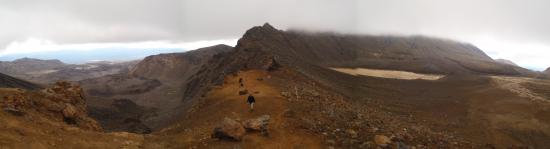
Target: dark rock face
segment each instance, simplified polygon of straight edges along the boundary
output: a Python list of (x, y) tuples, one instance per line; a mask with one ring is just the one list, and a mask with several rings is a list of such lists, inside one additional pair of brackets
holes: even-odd
[(187, 105), (180, 100), (187, 95), (183, 93), (188, 85), (189, 78), (197, 73), (209, 61), (216, 58), (215, 55), (225, 53), (230, 51), (234, 48), (226, 45), (217, 45), (215, 46), (202, 48), (182, 53), (159, 54), (147, 57), (127, 72), (113, 75), (109, 75), (97, 78), (83, 80), (79, 82), (83, 87), (89, 96), (89, 109), (91, 116), (97, 119), (101, 122), (107, 131), (127, 131), (139, 133), (148, 133), (152, 130), (164, 127), (181, 116), (177, 116), (183, 112), (182, 107)]
[(118, 99), (112, 102), (112, 108), (90, 107), (89, 109), (91, 117), (98, 118), (98, 121), (104, 126), (105, 130), (110, 131), (123, 131), (135, 133), (147, 134), (152, 132), (151, 128), (150, 128), (141, 121), (141, 119), (152, 115), (150, 114), (155, 114), (155, 110), (138, 105), (132, 101), (127, 99)]
[(32, 90), (41, 88), (41, 87), (35, 84), (25, 81), (9, 76), (4, 74), (0, 73), (0, 87), (5, 88), (19, 88)]
[(150, 79), (137, 77), (132, 77), (125, 75), (110, 75), (110, 76), (80, 81), (81, 84), (85, 85), (86, 91), (89, 94), (93, 96), (110, 97), (116, 95), (126, 95), (139, 94), (143, 93), (148, 92), (162, 85), (160, 81), (154, 79)]
[(172, 80), (181, 78), (187, 76), (192, 75), (193, 70), (199, 68), (203, 64), (210, 60), (211, 57), (216, 54), (230, 51), (232, 47), (225, 45), (215, 45), (217, 46), (208, 47), (182, 53), (178, 53), (162, 54), (150, 56), (147, 57), (139, 63), (134, 68), (130, 70), (129, 74), (135, 76), (163, 80)]

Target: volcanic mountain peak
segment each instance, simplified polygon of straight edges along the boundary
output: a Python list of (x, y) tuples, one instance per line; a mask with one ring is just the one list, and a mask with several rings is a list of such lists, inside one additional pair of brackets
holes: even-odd
[[(388, 69), (410, 71), (424, 73), (451, 74), (490, 74), (523, 75), (522, 71), (517, 70), (511, 66), (497, 63), (486, 54), (478, 48), (471, 44), (442, 39), (419, 36), (402, 37), (394, 36), (351, 35), (331, 33), (316, 33), (300, 31), (284, 31), (275, 29), (271, 25), (267, 24), (266, 25), (253, 27), (247, 31), (239, 41), (236, 48), (247, 51), (253, 50), (255, 51), (259, 50), (290, 61), (295, 61), (300, 58), (300, 63), (307, 63), (324, 67), (364, 67), (380, 69)], [(294, 66), (293, 62), (289, 66)]]

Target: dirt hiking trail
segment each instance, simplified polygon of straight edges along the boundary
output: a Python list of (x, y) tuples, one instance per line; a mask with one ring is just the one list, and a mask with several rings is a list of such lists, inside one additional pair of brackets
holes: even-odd
[[(237, 75), (230, 75), (226, 77), (223, 85), (214, 87), (202, 100), (197, 106), (193, 108), (193, 112), (189, 115), (187, 119), (174, 129), (186, 129), (178, 133), (176, 142), (191, 145), (191, 148), (254, 148), (277, 149), (308, 148), (321, 148), (321, 138), (315, 135), (307, 133), (290, 125), (284, 116), (285, 110), (288, 110), (288, 101), (280, 95), (280, 91), (269, 85), (270, 78), (268, 72), (252, 70), (238, 73)], [(270, 115), (271, 119), (268, 126), (269, 135), (265, 136), (258, 132), (247, 132), (241, 142), (213, 139), (210, 136), (214, 127), (222, 121), (224, 117), (231, 118), (241, 122), (248, 119), (256, 118), (263, 115)], [(246, 101), (248, 94), (239, 95), (240, 84), (238, 79), (242, 78), (244, 86), (248, 91), (248, 93), (253, 95), (256, 100), (253, 111), (249, 111), (249, 106)]]

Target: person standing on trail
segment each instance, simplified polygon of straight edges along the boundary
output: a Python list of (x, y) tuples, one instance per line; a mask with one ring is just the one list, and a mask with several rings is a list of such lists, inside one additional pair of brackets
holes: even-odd
[(247, 97), (247, 102), (250, 106), (250, 110), (253, 111), (254, 110), (253, 107), (255, 102), (255, 98), (251, 95), (253, 94), (249, 94), (248, 99)]

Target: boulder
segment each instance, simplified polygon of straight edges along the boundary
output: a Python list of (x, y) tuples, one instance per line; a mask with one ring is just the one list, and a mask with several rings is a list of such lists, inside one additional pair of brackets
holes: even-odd
[(246, 120), (243, 124), (244, 128), (245, 128), (250, 131), (260, 131), (262, 135), (266, 136), (270, 135), (269, 134), (267, 130), (267, 127), (269, 123), (270, 117), (269, 115), (263, 115), (259, 117), (258, 118)]
[(18, 93), (15, 94), (7, 96), (5, 96), (3, 102), (4, 108), (14, 109), (17, 110), (21, 110), (23, 106), (24, 106), (28, 103), (27, 102), (26, 98), (22, 95)]
[(244, 128), (248, 129), (246, 130), (259, 131), (266, 131), (267, 129), (267, 125), (269, 124), (270, 116), (268, 115), (263, 115), (259, 117), (258, 118), (246, 120), (243, 124)]
[(384, 147), (389, 145), (391, 142), (390, 138), (386, 137), (388, 136), (380, 135), (375, 135), (374, 140), (374, 141), (376, 145)]
[(77, 110), (73, 105), (69, 104), (65, 104), (65, 107), (62, 112), (63, 113), (63, 117), (66, 118), (76, 118), (77, 116)]
[(214, 129), (214, 133), (213, 131), (212, 137), (222, 139), (226, 139), (238, 141), (242, 140), (242, 137), (245, 135), (246, 131), (244, 127), (238, 122), (232, 119), (228, 118), (224, 118), (224, 120), (220, 125), (215, 128)]

